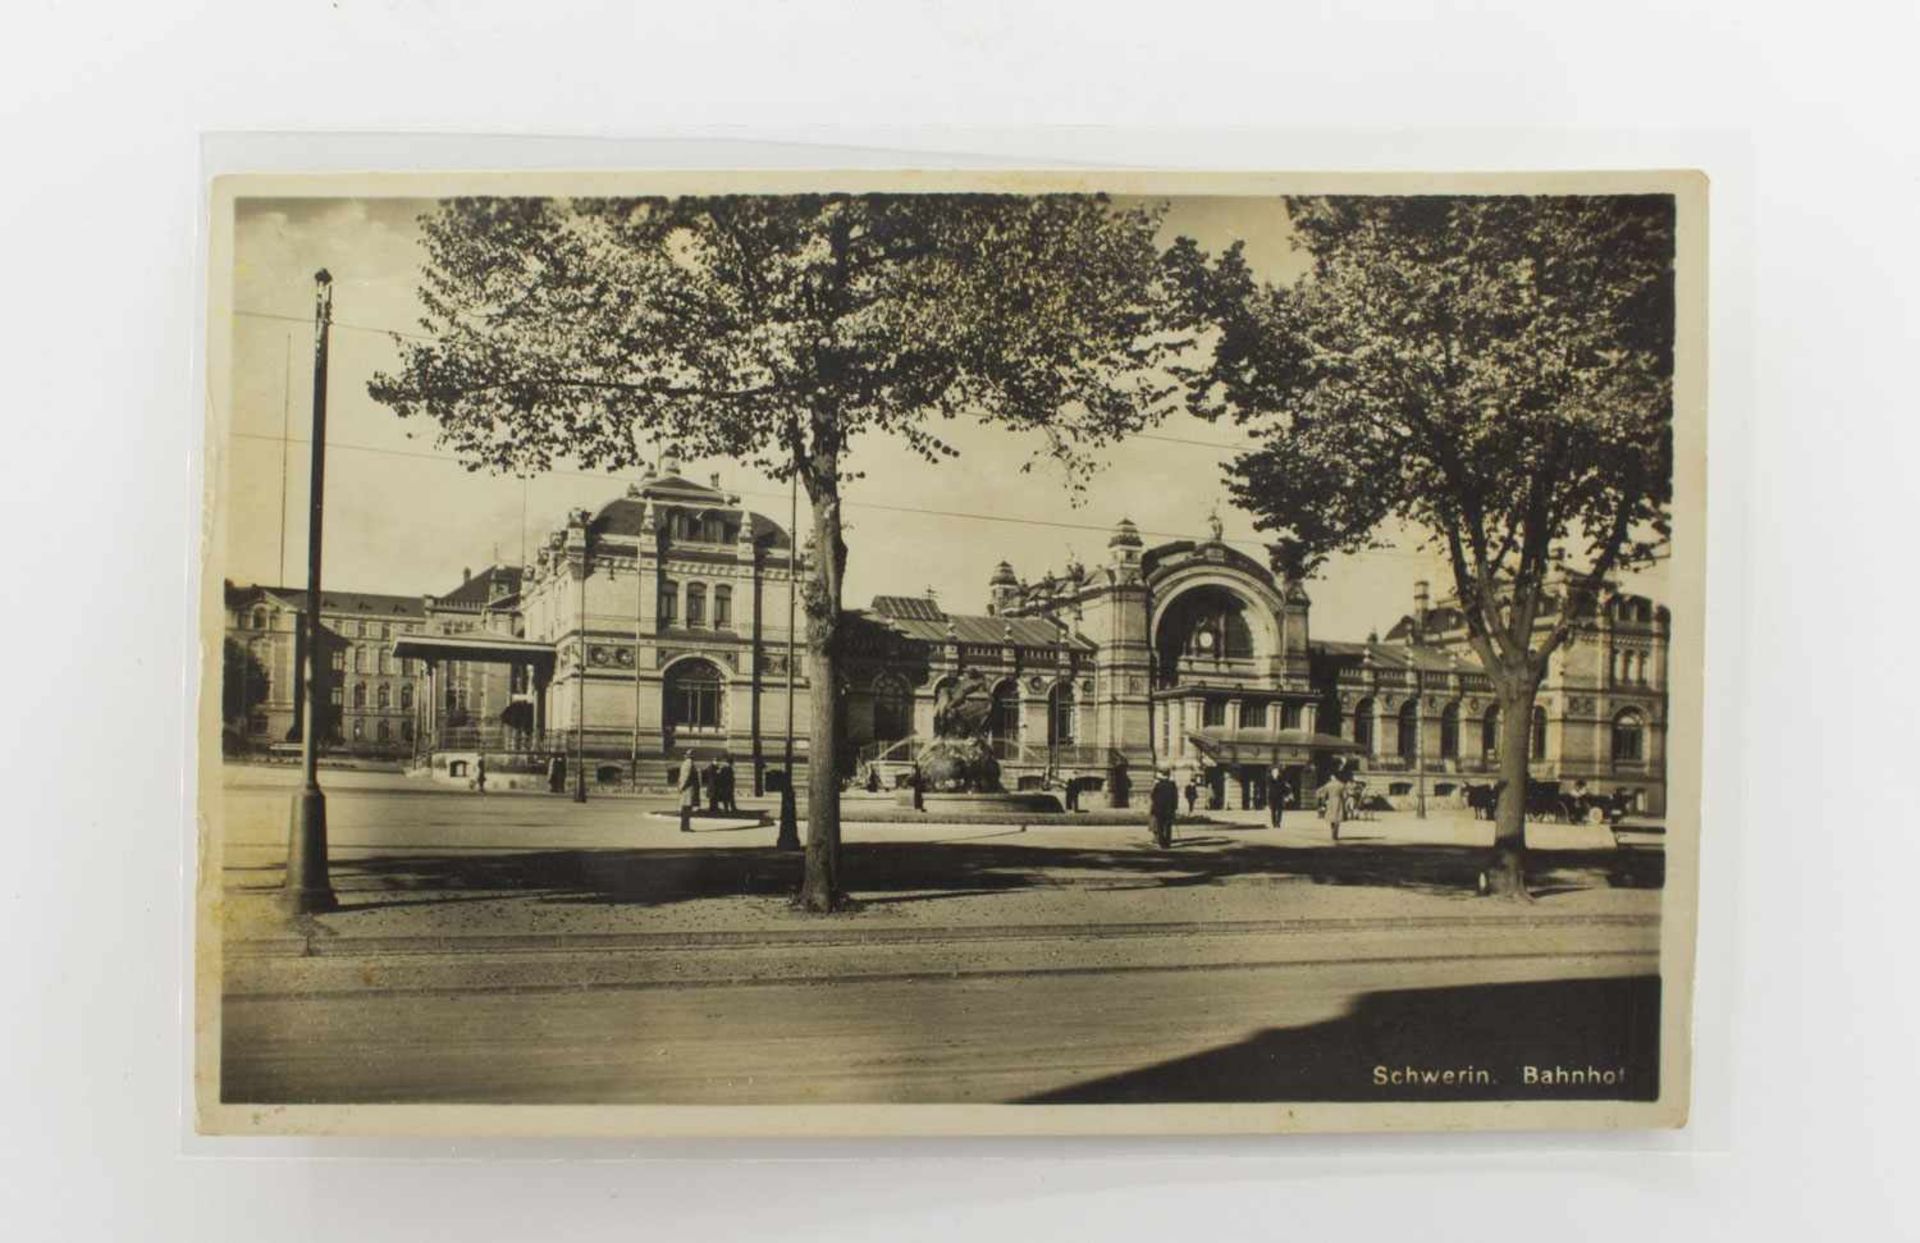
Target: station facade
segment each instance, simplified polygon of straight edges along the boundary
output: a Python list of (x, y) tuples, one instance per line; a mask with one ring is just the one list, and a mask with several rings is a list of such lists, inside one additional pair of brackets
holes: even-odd
[[(1100, 561), (1025, 581), (1004, 561), (990, 578), (981, 612), (952, 612), (930, 596), (881, 596), (846, 617), (837, 695), (851, 776), (896, 774), (932, 734), (935, 709), (959, 683), (976, 683), (992, 697), (989, 736), (1008, 786), (1111, 794), (1161, 768), (1203, 783), (1214, 806), (1264, 807), (1276, 764), (1301, 798), (1339, 765), (1394, 802), (1459, 800), (1466, 783), (1498, 779), (1498, 708), (1457, 609), (1416, 587), (1412, 610), (1363, 642), (1315, 639), (1307, 589), (1225, 541), (1215, 519), (1208, 539), (1146, 545), (1132, 522), (1120, 520)], [(795, 591), (809, 564), (787, 530), (720, 486), (684, 479), (670, 464), (595, 511), (577, 510), (542, 542), (526, 567), (491, 567), (442, 597), (328, 596), (327, 628), (346, 655), (324, 661), (348, 750), (377, 742), (429, 765), (437, 752), (484, 751), (533, 768), (547, 755), (583, 756), (592, 783), (663, 786), (682, 755), (727, 753), (755, 785), (792, 750), (797, 780), (806, 781), (809, 686), (796, 625), (805, 626)], [(1577, 622), (1542, 683), (1532, 731), (1534, 777), (1629, 793), (1644, 812), (1664, 811), (1668, 614), (1645, 598), (1615, 593)], [(300, 593), (271, 588), (229, 588), (229, 637), (269, 646), (276, 690), (245, 728), (278, 737), (293, 714), (293, 647)]]

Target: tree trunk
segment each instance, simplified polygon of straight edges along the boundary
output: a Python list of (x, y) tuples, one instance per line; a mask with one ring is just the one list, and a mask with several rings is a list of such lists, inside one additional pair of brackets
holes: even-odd
[(1496, 806), (1494, 843), (1486, 874), (1488, 893), (1520, 901), (1530, 900), (1525, 881), (1525, 827), (1531, 739), (1531, 720), (1538, 682), (1523, 675), (1495, 675), (1500, 705), (1500, 771), (1503, 784)]
[(841, 587), (845, 555), (836, 482), (830, 479), (818, 489), (809, 488), (813, 508), (814, 567), (805, 589), (806, 657), (809, 688), (808, 824), (803, 880), (798, 903), (807, 911), (825, 913), (838, 908), (844, 895), (840, 880), (840, 749), (837, 641), (841, 612)]

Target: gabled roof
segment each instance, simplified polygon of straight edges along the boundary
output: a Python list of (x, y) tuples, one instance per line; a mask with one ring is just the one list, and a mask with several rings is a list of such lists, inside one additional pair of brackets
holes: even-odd
[[(881, 625), (904, 637), (930, 643), (944, 643), (950, 636), (964, 644), (997, 645), (1009, 642), (1018, 647), (1049, 648), (1059, 646), (1064, 632), (1048, 618), (944, 613), (935, 601), (923, 597), (876, 596), (872, 608), (855, 614), (869, 623)], [(1082, 651), (1094, 651), (1096, 646), (1089, 638), (1068, 636), (1067, 645)]]
[(942, 621), (946, 616), (935, 600), (923, 597), (881, 595), (874, 597), (871, 606), (872, 613), (894, 619)]
[[(457, 606), (478, 607), (504, 600), (517, 599), (521, 588), (522, 570), (518, 567), (492, 565), (468, 579), (452, 590), (434, 598), (437, 603)], [(496, 582), (505, 582), (506, 595), (496, 596), (493, 589)]]
[(1452, 671), (1477, 672), (1482, 670), (1478, 657), (1468, 649), (1431, 647), (1388, 642), (1348, 642), (1314, 639), (1309, 646), (1314, 653), (1349, 664), (1359, 664), (1371, 657), (1371, 666), (1391, 670), (1419, 670), (1423, 672), (1443, 673)]
[[(377, 593), (322, 591), (322, 611), (384, 616), (424, 617), (425, 611), (420, 596), (403, 596)], [(256, 600), (268, 600), (293, 610), (304, 610), (308, 594), (305, 590), (264, 585), (242, 586), (227, 585), (227, 600), (230, 607), (241, 607)]]

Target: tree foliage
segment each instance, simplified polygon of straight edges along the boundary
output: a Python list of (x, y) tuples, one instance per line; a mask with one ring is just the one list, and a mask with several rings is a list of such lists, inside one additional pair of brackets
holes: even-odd
[(1313, 256), (1311, 272), (1291, 288), (1258, 283), (1236, 246), (1211, 264), (1191, 245), (1175, 251), (1194, 310), (1220, 334), (1209, 367), (1189, 371), (1195, 411), (1244, 423), (1260, 445), (1231, 463), (1228, 486), (1261, 527), (1282, 537), (1297, 572), (1310, 572), (1329, 554), (1373, 547), (1396, 519), (1429, 532), (1447, 554), (1472, 632), (1490, 666), (1529, 653), (1537, 675), (1565, 627), (1536, 642), (1534, 631), (1556, 563), (1577, 553), (1588, 587), (1655, 555), (1666, 532), (1672, 483), (1673, 207), (1668, 197), (1289, 199), (1299, 243)]
[(1085, 195), (882, 194), (593, 199), (466, 199), (444, 202), (424, 221), (427, 258), (419, 290), (426, 340), (400, 339), (401, 368), (374, 378), (369, 391), (403, 417), (427, 416), (472, 469), (542, 471), (564, 458), (611, 470), (636, 465), (647, 441), (748, 463), (777, 480), (796, 474), (812, 505), (814, 556), (805, 601), (813, 715), (806, 902), (817, 909), (834, 901), (838, 832), (833, 674), (846, 555), (839, 510), (851, 443), (862, 434), (897, 438), (931, 463), (957, 454), (942, 429), (963, 416), (1037, 434), (1038, 455), (1060, 462), (1077, 487), (1093, 464), (1088, 449), (1141, 428), (1179, 405), (1179, 386), (1163, 365), (1183, 344), (1167, 326), (1168, 284), (1155, 239), (1160, 213)]
[(1277, 534), (1287, 572), (1307, 575), (1329, 555), (1373, 547), (1398, 523), (1423, 531), (1446, 553), (1467, 627), (1517, 732), (1501, 746), (1512, 764), (1498, 831), (1517, 856), (1525, 767), (1524, 722), (1548, 660), (1615, 572), (1654, 557), (1667, 532), (1672, 486), (1672, 422), (1674, 206), (1669, 197), (1360, 197), (1288, 199), (1288, 212), (1311, 269), (1291, 287), (1257, 281), (1237, 245), (1214, 260), (1184, 241), (1172, 254), (1192, 316), (1212, 326), (1215, 347), (1204, 365), (1185, 368), (1195, 412), (1244, 424), (1258, 444), (1229, 466), (1229, 487), (1262, 528)]
[(223, 646), (222, 719), (244, 730), (246, 720), (256, 707), (267, 700), (270, 688), (270, 675), (263, 663), (241, 643), (231, 638), (225, 638)]

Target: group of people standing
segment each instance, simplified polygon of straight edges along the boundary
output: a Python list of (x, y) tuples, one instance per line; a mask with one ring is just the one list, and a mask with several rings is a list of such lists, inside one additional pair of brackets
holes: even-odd
[(722, 754), (718, 760), (709, 760), (704, 767), (699, 766), (690, 751), (682, 760), (676, 784), (679, 793), (680, 831), (691, 832), (691, 816), (700, 809), (703, 793), (709, 813), (737, 812), (734, 765), (729, 754)]

